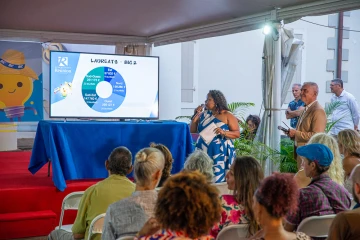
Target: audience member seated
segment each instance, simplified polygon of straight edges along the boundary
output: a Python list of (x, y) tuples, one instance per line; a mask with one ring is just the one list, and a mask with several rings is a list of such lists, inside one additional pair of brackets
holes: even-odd
[[(328, 240), (356, 240), (360, 239), (360, 229), (359, 225), (360, 221), (360, 208), (356, 209), (342, 212), (338, 214), (333, 221), (329, 231)], [(360, 190), (360, 165), (357, 165), (354, 169), (352, 176), (353, 188), (353, 196), (355, 201), (359, 206)]]
[(338, 133), (338, 140), (340, 151), (344, 156), (343, 162), (343, 166), (345, 173), (346, 182), (345, 186), (351, 193), (352, 191), (352, 182), (349, 178), (351, 174), (352, 171), (356, 165), (360, 164), (360, 133), (351, 129), (345, 129), (347, 130), (343, 130)]
[(209, 183), (204, 175), (197, 171), (183, 171), (169, 178), (159, 192), (158, 199), (156, 206), (155, 218), (149, 220), (138, 234), (140, 240), (148, 239), (157, 240), (161, 239), (184, 240), (194, 239), (205, 240), (215, 239), (208, 235), (211, 228), (220, 218), (221, 208), (217, 188)]
[(154, 216), (154, 211), (157, 198), (157, 192), (155, 189), (161, 179), (161, 175), (164, 167), (164, 156), (157, 148), (144, 148), (137, 153), (135, 157), (134, 170), (134, 175), (136, 183), (136, 188), (134, 193), (129, 197), (110, 205), (106, 213), (103, 230), (102, 239), (107, 240), (114, 240), (122, 236), (129, 235), (136, 235), (136, 234), (150, 217)]
[(163, 153), (165, 159), (165, 163), (161, 178), (159, 183), (158, 187), (162, 187), (163, 184), (166, 180), (171, 174), (173, 159), (172, 155), (170, 151), (165, 145), (161, 144), (151, 143), (150, 146), (159, 150)]
[(207, 153), (201, 150), (195, 150), (193, 153), (188, 156), (184, 164), (184, 169), (186, 170), (193, 171), (197, 170), (204, 174), (208, 182), (210, 182), (215, 181), (214, 177), (213, 168), (213, 160), (209, 157)]
[(249, 115), (246, 119), (246, 121), (247, 129), (244, 129), (240, 135), (240, 138), (244, 138), (252, 141), (255, 137), (259, 126), (261, 121), (259, 116), (255, 115)]
[(323, 215), (336, 214), (342, 211), (349, 209), (351, 205), (350, 194), (344, 187), (335, 182), (328, 176), (327, 172), (333, 159), (333, 155), (330, 149), (323, 144), (313, 143), (297, 148), (297, 154), (302, 158), (302, 165), (306, 176), (312, 178), (311, 183), (306, 187), (299, 190), (299, 202), (297, 212), (287, 215), (287, 222), (285, 225), (285, 229), (290, 232), (294, 231), (303, 219), (312, 216), (319, 216)]
[(303, 233), (299, 232), (294, 233), (285, 231), (283, 224), (283, 217), (290, 213), (294, 213), (297, 207), (299, 192), (296, 183), (291, 174), (284, 174), (276, 173), (264, 179), (260, 186), (254, 195), (253, 205), (253, 209), (257, 223), (261, 226), (262, 230), (257, 233), (252, 239), (257, 239), (276, 240), (280, 239), (285, 240), (308, 240), (312, 239)]
[[(317, 133), (311, 137), (308, 143), (309, 144), (314, 143), (318, 143), (323, 144), (328, 147), (331, 151), (334, 157), (329, 169), (327, 173), (328, 173), (329, 177), (335, 182), (341, 185), (344, 185), (344, 172), (342, 164), (342, 161), (339, 149), (338, 144), (335, 138), (325, 133)], [(295, 180), (300, 188), (303, 188), (309, 185), (311, 181), (311, 178), (305, 176), (304, 170), (302, 167), (295, 176)]]
[(231, 166), (229, 171), (226, 176), (226, 180), (229, 190), (233, 190), (233, 195), (222, 195), (220, 198), (222, 206), (222, 210), (220, 222), (214, 226), (211, 232), (212, 236), (216, 237), (221, 230), (228, 225), (237, 224), (249, 224), (249, 228), (248, 231), (250, 236), (256, 233), (259, 227), (255, 220), (254, 213), (252, 208), (253, 202), (253, 196), (255, 191), (259, 186), (264, 177), (261, 166), (257, 160), (251, 157), (246, 156), (244, 157), (237, 157)]
[[(105, 166), (109, 173), (109, 177), (88, 188), (85, 192), (80, 202), (78, 211), (71, 233), (61, 229), (52, 231), (47, 239), (54, 240), (79, 239), (87, 239), (90, 225), (93, 219), (100, 214), (105, 213), (109, 205), (117, 201), (130, 196), (135, 191), (135, 184), (125, 177), (128, 174), (132, 172), (132, 156), (130, 151), (125, 147), (118, 147), (113, 150), (108, 158), (105, 162)], [(100, 235), (96, 234), (93, 239), (101, 239)]]

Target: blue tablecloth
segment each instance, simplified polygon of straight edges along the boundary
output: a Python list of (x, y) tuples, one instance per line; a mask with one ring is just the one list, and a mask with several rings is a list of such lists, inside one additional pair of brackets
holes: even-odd
[(97, 178), (106, 178), (108, 174), (105, 168), (104, 163), (113, 149), (119, 146), (126, 146), (133, 153), (133, 159), (137, 151), (144, 147), (148, 147), (150, 142), (161, 143), (168, 147), (172, 154), (174, 159), (172, 173), (179, 172), (183, 167), (185, 159), (193, 150), (192, 140), (188, 125), (184, 123), (174, 122), (74, 122), (40, 121), (38, 125), (30, 163), (28, 168), (31, 173), (35, 174), (40, 168), (51, 160), (52, 166), (52, 176), (55, 186), (62, 191), (66, 188), (66, 180)]

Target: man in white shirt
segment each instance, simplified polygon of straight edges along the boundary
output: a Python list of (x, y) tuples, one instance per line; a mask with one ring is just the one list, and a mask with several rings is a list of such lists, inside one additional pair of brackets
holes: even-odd
[(339, 131), (346, 129), (352, 129), (357, 130), (359, 122), (359, 112), (358, 105), (354, 96), (343, 89), (343, 81), (340, 79), (335, 79), (331, 81), (330, 88), (331, 92), (335, 94), (331, 97), (331, 102), (339, 101), (343, 103), (333, 111), (331, 122), (339, 121), (332, 127), (329, 133), (336, 136)]

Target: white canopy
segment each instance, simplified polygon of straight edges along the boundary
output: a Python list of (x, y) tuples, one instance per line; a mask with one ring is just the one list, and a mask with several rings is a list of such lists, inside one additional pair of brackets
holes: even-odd
[[(44, 42), (46, 41), (76, 43), (99, 44), (134, 43), (154, 43), (158, 45), (179, 42), (240, 32), (259, 28), (267, 21), (271, 19), (290, 21), (309, 15), (321, 15), (339, 11), (343, 11), (360, 8), (360, 0), (328, 0), (324, 1), (304, 0), (185, 0), (81, 0), (74, 1), (68, 0), (57, 1), (39, 0), (27, 1), (18, 0), (2, 1), (0, 9), (0, 40), (24, 40)], [(274, 9), (277, 9), (275, 17), (274, 14)]]

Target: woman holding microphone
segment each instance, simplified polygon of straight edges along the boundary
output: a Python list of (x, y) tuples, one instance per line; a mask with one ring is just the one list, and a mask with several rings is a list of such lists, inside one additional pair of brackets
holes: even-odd
[(210, 90), (205, 101), (205, 111), (204, 108), (204, 103), (195, 109), (195, 113), (191, 120), (190, 131), (193, 133), (201, 133), (196, 144), (196, 148), (203, 150), (213, 159), (213, 168), (215, 176), (213, 182), (217, 183), (225, 181), (225, 176), (235, 158), (235, 151), (233, 141), (233, 139), (239, 138), (240, 134), (238, 120), (229, 110), (227, 106), (227, 102), (222, 92), (215, 90)]

